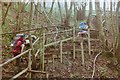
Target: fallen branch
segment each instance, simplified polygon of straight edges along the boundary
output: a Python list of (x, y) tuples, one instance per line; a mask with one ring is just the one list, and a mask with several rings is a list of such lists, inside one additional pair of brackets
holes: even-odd
[(32, 70), (28, 70), (28, 72), (37, 73), (45, 74), (47, 79), (49, 77), (49, 73), (44, 71)]
[(48, 73), (44, 71), (32, 70), (28, 70), (28, 72), (38, 73), (47, 74), (48, 74)]
[(93, 65), (93, 69), (92, 78), (94, 77), (95, 71), (95, 66), (96, 64), (95, 63), (97, 58), (102, 52), (103, 51), (100, 52), (95, 56)]

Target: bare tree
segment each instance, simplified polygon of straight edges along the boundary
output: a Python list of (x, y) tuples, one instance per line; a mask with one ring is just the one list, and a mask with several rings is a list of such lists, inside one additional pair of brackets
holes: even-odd
[(104, 35), (102, 22), (102, 18), (100, 6), (100, 2), (95, 2), (96, 15), (97, 21), (97, 26), (96, 26), (99, 31), (100, 38), (104, 44)]
[(64, 24), (65, 26), (69, 26), (69, 20), (72, 12), (73, 0), (70, 1), (70, 8), (68, 9), (67, 1), (65, 0), (65, 5), (66, 15), (64, 20)]
[(53, 9), (55, 1), (56, 0), (52, 0), (52, 5), (49, 13), (51, 17)]
[(46, 6), (46, 0), (44, 0), (43, 5), (45, 10)]
[(64, 25), (67, 25), (65, 26), (69, 25), (67, 17), (68, 13), (68, 8), (67, 1), (65, 0), (65, 8), (66, 14), (64, 20)]
[(38, 2), (36, 6), (35, 4), (35, 13), (34, 11), (35, 19), (35, 26), (37, 29), (38, 25), (38, 4), (39, 6)]
[(61, 6), (59, 1), (61, 0), (58, 0), (58, 4), (60, 15), (61, 19), (61, 23), (63, 23), (63, 20), (61, 7)]
[[(7, 17), (8, 12), (11, 5), (11, 3), (2, 3), (2, 25), (4, 25), (6, 17)], [(4, 9), (5, 11), (4, 7), (7, 7), (7, 10), (5, 12)]]
[(76, 15), (77, 20), (85, 20), (85, 9), (87, 5), (87, 2), (85, 1), (81, 2), (78, 2), (78, 3), (77, 7), (78, 5), (77, 13), (77, 17)]
[(21, 4), (22, 3), (18, 2), (18, 10), (16, 18), (17, 23), (16, 21), (16, 31), (19, 31), (21, 26), (20, 27), (21, 23), (21, 9), (22, 11), (21, 7), (22, 9)]
[(90, 22), (91, 24), (90, 20), (91, 22), (92, 10), (92, 1), (90, 0), (89, 3), (89, 14), (87, 19), (87, 23), (90, 28)]

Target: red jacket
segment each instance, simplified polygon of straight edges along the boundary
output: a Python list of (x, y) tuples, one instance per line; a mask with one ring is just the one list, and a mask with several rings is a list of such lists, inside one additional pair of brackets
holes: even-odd
[(23, 37), (20, 37), (16, 42), (16, 46), (14, 48), (13, 53), (17, 54), (21, 52), (23, 42), (25, 41)]
[(21, 41), (17, 41), (17, 43), (13, 51), (15, 53), (20, 53), (21, 51), (22, 46), (21, 48), (22, 42)]

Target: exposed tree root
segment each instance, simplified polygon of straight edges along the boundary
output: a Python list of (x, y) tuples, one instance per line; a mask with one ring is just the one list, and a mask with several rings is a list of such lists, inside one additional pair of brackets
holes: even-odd
[(95, 64), (97, 57), (104, 51), (99, 52), (96, 56), (95, 56), (93, 65), (93, 69), (92, 78), (94, 77), (95, 73), (95, 68), (96, 64)]

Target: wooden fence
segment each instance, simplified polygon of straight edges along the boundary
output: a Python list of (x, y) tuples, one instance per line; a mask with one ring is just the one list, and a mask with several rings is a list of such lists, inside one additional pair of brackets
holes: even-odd
[[(75, 35), (76, 28), (74, 26), (72, 29), (61, 31), (57, 31), (60, 33), (68, 32), (72, 31), (73, 35), (73, 36), (68, 38), (57, 41), (47, 44), (45, 44), (45, 39), (46, 35), (48, 35), (53, 34), (53, 33), (45, 33), (45, 31), (42, 35), (42, 52), (41, 53), (43, 53), (39, 55), (42, 56), (42, 71), (36, 71), (31, 69), (32, 62), (32, 58), (31, 57), (32, 53), (30, 52), (32, 52), (32, 48), (25, 51), (15, 57), (14, 57), (7, 61), (1, 64), (0, 63), (0, 67), (2, 67), (7, 64), (13, 61), (22, 56), (26, 54), (28, 54), (28, 67), (23, 70), (11, 78), (11, 80), (17, 78), (21, 75), (26, 72), (30, 72), (29, 74), (29, 78), (31, 78), (31, 72), (38, 72), (45, 74), (46, 74), (46, 77), (48, 77), (48, 73), (44, 71), (44, 66), (45, 60), (44, 62), (45, 56), (45, 48), (46, 48), (53, 45), (60, 44), (60, 62), (62, 63), (63, 62), (62, 58), (63, 54), (63, 50), (62, 49), (64, 42), (71, 40), (72, 40), (73, 44), (73, 56), (72, 56), (74, 60), (76, 55), (74, 54), (76, 53), (75, 50), (75, 45), (76, 35), (75, 37), (76, 33)], [(82, 51), (81, 49), (82, 59), (82, 64), (84, 64), (84, 55), (83, 42), (81, 42), (81, 47)], [(88, 39), (87, 37), (89, 45), (88, 48), (89, 46), (89, 56), (90, 54), (90, 50), (91, 52), (90, 48), (91, 50), (90, 45), (90, 34), (88, 34)], [(38, 54), (39, 53), (40, 53), (40, 49), (38, 49), (36, 53), (34, 54), (35, 58)], [(35, 45), (36, 42), (40, 40), (40, 36), (39, 38), (31, 45)], [(58, 32), (54, 32), (54, 34), (57, 33)], [(89, 30), (88, 31), (89, 33)]]

